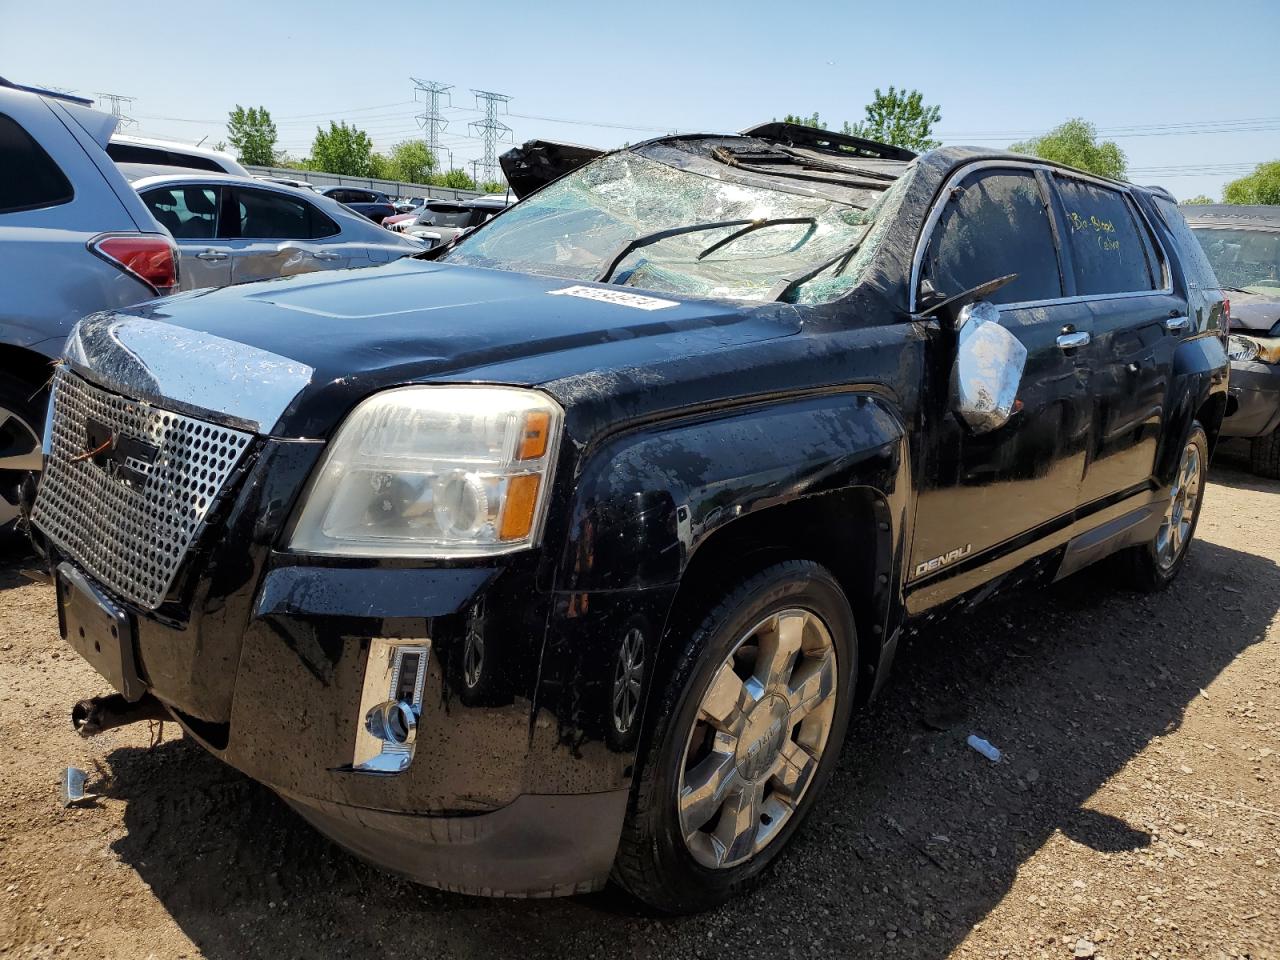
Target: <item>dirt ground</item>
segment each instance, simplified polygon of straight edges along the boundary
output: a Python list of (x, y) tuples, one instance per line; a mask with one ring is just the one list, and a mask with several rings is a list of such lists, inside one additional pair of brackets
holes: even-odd
[[(67, 720), (72, 701), (108, 689), (58, 638), (51, 589), (23, 580), (18, 557), (0, 558), (0, 957), (245, 958), (756, 957), (1279, 958), (1280, 950), (1280, 487), (1218, 464), (1189, 566), (1173, 590), (1153, 598), (1115, 590), (1103, 575), (1087, 572), (1053, 588), (988, 606), (907, 646), (886, 696), (853, 724), (840, 767), (797, 842), (755, 892), (709, 915), (672, 920), (640, 916), (616, 893), (559, 901), (489, 901), (442, 894), (388, 877), (332, 848), (270, 793), (184, 741), (171, 723), (156, 746), (146, 723), (80, 741)], [(56, 792), (60, 767), (86, 768), (101, 798), (86, 808), (62, 809)], [(1005, 750), (1005, 761), (994, 765), (964, 744), (973, 731)]]

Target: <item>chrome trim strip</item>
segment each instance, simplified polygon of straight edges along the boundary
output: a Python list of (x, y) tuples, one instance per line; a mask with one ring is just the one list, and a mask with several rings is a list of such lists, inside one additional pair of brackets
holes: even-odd
[(156, 403), (166, 409), (257, 434), (270, 433), (295, 397), (311, 380), (314, 370), (305, 364), (241, 343), (199, 331), (139, 317), (102, 313), (88, 316), (74, 327), (65, 347), (65, 363), (88, 380), (130, 398)]
[(1130, 195), (1132, 205), (1145, 226), (1161, 261), (1163, 287), (1159, 289), (1090, 295), (1077, 295), (997, 305), (1003, 310), (1031, 308), (1103, 300), (1130, 298), (1173, 293), (1168, 254), (1157, 231), (1153, 229), (1140, 204), (1132, 201), (1132, 191), (1129, 187), (1086, 174), (1048, 164), (1006, 159), (986, 159), (967, 163), (954, 170), (944, 182), (925, 220), (912, 260), (908, 298), (908, 310), (913, 316), (917, 310), (917, 292), (919, 287), (923, 256), (952, 191), (961, 180), (978, 170), (996, 168), (1036, 172), (1073, 178), (1093, 183), (1105, 188)]

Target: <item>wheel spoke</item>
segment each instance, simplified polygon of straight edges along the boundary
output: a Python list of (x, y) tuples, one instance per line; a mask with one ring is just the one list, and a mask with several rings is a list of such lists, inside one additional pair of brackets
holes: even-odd
[(752, 702), (753, 697), (736, 674), (731, 660), (722, 664), (700, 706), (700, 714), (719, 730), (736, 733), (745, 721), (744, 709)]
[(786, 692), (791, 710), (789, 721), (792, 725), (799, 722), (832, 694), (835, 688), (835, 672), (832, 653), (828, 653), (820, 659), (807, 659), (801, 664), (793, 681)]
[(724, 734), (718, 732), (712, 753), (684, 775), (684, 786), (679, 797), (679, 804), (683, 828), (686, 834), (696, 831), (709, 821), (725, 802), (726, 794), (738, 781), (734, 762), (733, 741)]
[(756, 836), (760, 826), (760, 813), (763, 794), (763, 783), (751, 783), (740, 781), (738, 787), (728, 799), (719, 823), (712, 837), (722, 862), (734, 862), (746, 858), (753, 852)]
[(0, 471), (39, 471), (42, 467), (42, 449), (34, 430), (19, 417), (6, 409), (0, 407)]
[(806, 750), (794, 741), (789, 738), (783, 744), (772, 774), (774, 781), (792, 804), (802, 795), (817, 768), (817, 762)]
[(803, 612), (795, 611), (779, 615), (774, 621), (770, 630), (761, 633), (756, 664), (752, 678), (764, 689), (785, 687), (789, 680), (803, 640), (804, 629), (807, 618)]

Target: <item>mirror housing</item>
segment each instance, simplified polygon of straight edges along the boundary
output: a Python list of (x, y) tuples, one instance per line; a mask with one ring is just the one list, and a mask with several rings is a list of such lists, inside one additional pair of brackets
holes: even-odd
[(956, 316), (957, 346), (952, 378), (955, 409), (961, 420), (975, 433), (985, 433), (1003, 426), (1013, 414), (1027, 355), (1026, 347), (999, 323), (999, 309), (989, 301), (977, 300), (962, 307)]

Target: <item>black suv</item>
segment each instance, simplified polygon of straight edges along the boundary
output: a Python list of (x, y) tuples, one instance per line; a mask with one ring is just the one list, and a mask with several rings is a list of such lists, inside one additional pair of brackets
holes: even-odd
[(772, 123), (736, 136), (673, 135), (608, 154), (549, 184), (452, 245), (357, 276), (314, 275), (178, 296), (82, 321), (57, 375), (49, 461), (33, 514), (56, 575), (65, 638), (144, 715), (162, 707), (214, 754), (270, 786), (312, 824), (353, 853), (437, 887), (513, 897), (598, 889), (610, 877), (656, 908), (688, 912), (721, 902), (782, 852), (836, 764), (851, 712), (883, 686), (904, 629), (1020, 584), (1054, 580), (1108, 557), (1142, 590), (1167, 586), (1185, 562), (1227, 396), (1217, 284), (1182, 255), (1180, 215), (1168, 196), (1016, 155), (949, 147), (921, 155), (823, 131)]

